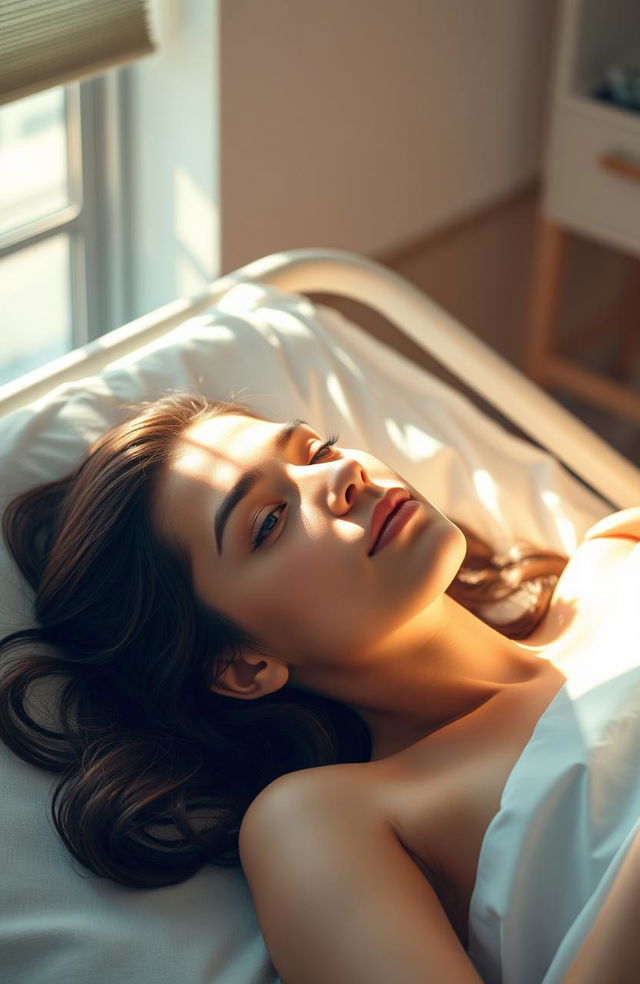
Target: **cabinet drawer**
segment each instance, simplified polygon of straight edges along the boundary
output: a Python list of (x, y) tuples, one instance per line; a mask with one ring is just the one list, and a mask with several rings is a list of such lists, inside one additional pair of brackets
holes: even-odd
[[(569, 108), (560, 108), (556, 114), (547, 161), (544, 209), (548, 217), (584, 232), (593, 234), (625, 249), (640, 253), (640, 116), (637, 129), (603, 119), (601, 114), (594, 116)], [(624, 174), (601, 163), (604, 157), (623, 163), (627, 161), (629, 174)]]

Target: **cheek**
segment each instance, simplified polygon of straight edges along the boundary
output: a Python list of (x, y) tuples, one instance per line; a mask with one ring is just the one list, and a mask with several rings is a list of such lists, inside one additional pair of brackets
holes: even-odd
[(367, 624), (366, 614), (371, 612), (371, 586), (363, 562), (351, 545), (336, 541), (309, 539), (306, 535), (299, 540), (278, 544), (284, 549), (274, 553), (251, 589), (250, 606), (252, 621), (263, 630), (265, 637), (273, 639), (290, 653), (295, 662), (294, 653), (299, 652), (312, 659), (314, 651), (325, 654), (331, 649), (343, 650), (351, 645), (349, 641), (355, 635), (362, 635), (362, 626)]
[(304, 535), (283, 546), (272, 568), (274, 582), (280, 584), (282, 594), (295, 601), (299, 605), (309, 609), (321, 602), (331, 599), (341, 592), (348, 591), (356, 573), (344, 543), (330, 542), (328, 538), (315, 540)]
[(409, 548), (401, 564), (370, 561), (355, 543), (327, 537), (315, 540), (305, 532), (276, 544), (255, 568), (249, 584), (245, 581), (240, 614), (254, 631), (285, 654), (293, 663), (334, 660), (342, 661), (380, 640), (380, 635), (392, 630), (444, 592), (457, 572), (464, 555), (466, 543), (460, 531), (441, 515), (435, 515), (432, 529), (420, 534), (420, 540)]

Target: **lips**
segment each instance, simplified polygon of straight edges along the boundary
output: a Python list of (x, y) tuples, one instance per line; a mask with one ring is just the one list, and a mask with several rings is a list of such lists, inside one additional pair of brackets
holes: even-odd
[(371, 529), (372, 533), (368, 554), (370, 557), (373, 552), (386, 521), (396, 510), (400, 505), (410, 499), (411, 497), (408, 491), (402, 488), (393, 488), (388, 490), (382, 498), (376, 505), (373, 512)]

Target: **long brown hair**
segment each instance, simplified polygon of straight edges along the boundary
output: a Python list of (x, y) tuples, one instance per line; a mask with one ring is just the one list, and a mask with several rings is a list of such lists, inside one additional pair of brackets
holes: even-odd
[[(6, 509), (2, 529), (13, 558), (35, 593), (34, 610), (37, 627), (11, 633), (0, 642), (0, 736), (13, 751), (32, 765), (62, 774), (52, 797), (52, 817), (59, 835), (72, 854), (95, 873), (129, 886), (163, 886), (186, 879), (206, 862), (222, 866), (239, 866), (238, 835), (243, 815), (260, 790), (282, 774), (321, 765), (370, 760), (372, 746), (369, 731), (358, 713), (338, 702), (288, 685), (255, 701), (243, 701), (212, 692), (210, 686), (241, 651), (261, 652), (261, 641), (239, 625), (197, 600), (187, 555), (161, 541), (151, 525), (151, 498), (157, 476), (173, 455), (183, 429), (205, 417), (226, 413), (257, 414), (244, 404), (212, 401), (201, 396), (171, 396), (137, 406), (134, 414), (102, 435), (71, 474), (18, 495)], [(501, 557), (464, 525), (458, 523), (467, 538), (467, 556), (447, 593), (489, 624), (512, 638), (526, 638), (546, 613), (553, 587), (569, 558), (525, 545)], [(528, 610), (506, 622), (492, 620), (490, 605), (530, 588)]]

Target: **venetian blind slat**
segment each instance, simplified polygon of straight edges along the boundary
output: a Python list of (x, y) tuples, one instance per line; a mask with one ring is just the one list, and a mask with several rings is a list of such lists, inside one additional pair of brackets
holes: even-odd
[(0, 105), (52, 86), (63, 84), (101, 72), (154, 51), (157, 46), (150, 0), (0, 0)]

